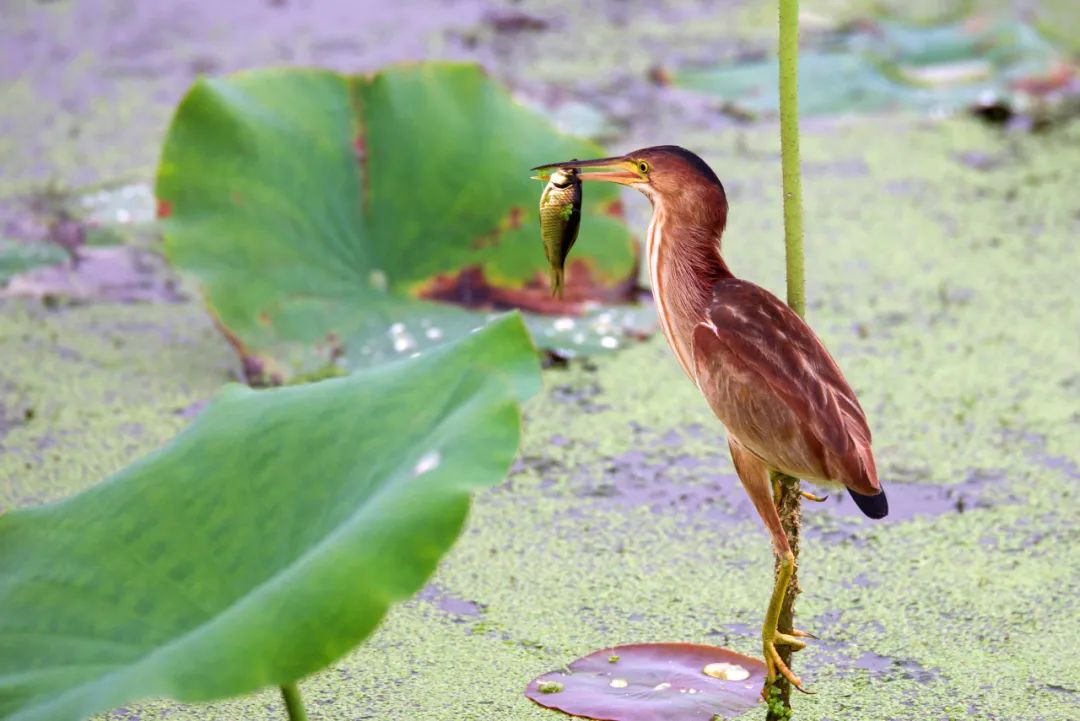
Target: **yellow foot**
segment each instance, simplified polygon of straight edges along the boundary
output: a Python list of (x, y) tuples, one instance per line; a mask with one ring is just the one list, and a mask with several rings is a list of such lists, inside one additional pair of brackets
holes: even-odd
[(826, 495), (822, 496), (818, 496), (808, 491), (800, 491), (800, 495), (810, 501), (820, 503), (826, 501), (829, 497)]
[(780, 645), (790, 646), (794, 652), (806, 648), (806, 643), (799, 639), (804, 638), (817, 638), (809, 633), (795, 629), (788, 633), (784, 633), (777, 631), (763, 633), (763, 653), (767, 669), (767, 677), (761, 694), (768, 701), (768, 692), (778, 675), (783, 676), (791, 685), (802, 693), (813, 694), (802, 685), (801, 679), (793, 673), (783, 661), (775, 646)]
[(811, 634), (794, 629), (787, 632), (780, 632), (778, 628), (782, 604), (795, 569), (794, 556), (790, 549), (784, 547), (780, 554), (778, 571), (762, 631), (763, 654), (767, 669), (767, 677), (761, 694), (768, 702), (770, 690), (778, 676), (782, 676), (793, 686), (801, 692), (807, 693), (800, 680), (782, 659), (776, 647), (780, 645), (789, 646), (794, 652), (803, 649), (806, 645), (802, 638), (815, 638)]

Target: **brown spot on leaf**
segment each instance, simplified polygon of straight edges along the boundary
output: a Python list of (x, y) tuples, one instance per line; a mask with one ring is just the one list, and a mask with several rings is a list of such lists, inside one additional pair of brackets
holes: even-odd
[(259, 313), (257, 320), (260, 325), (264, 327), (269, 327), (271, 324), (271, 318), (267, 312), (264, 311)]
[(497, 246), (501, 239), (502, 234), (511, 230), (519, 229), (523, 224), (525, 217), (524, 209), (519, 206), (512, 206), (504, 217), (500, 219), (495, 228), (490, 232), (476, 238), (471, 244), (472, 249), (480, 249)]
[(283, 380), (283, 374), (276, 369), (271, 359), (261, 357), (248, 350), (241, 340), (225, 326), (218, 317), (209, 303), (206, 303), (204, 297), (204, 303), (211, 316), (213, 323), (237, 353), (240, 360), (242, 373), (245, 381), (252, 387), (265, 387), (282, 385)]
[(329, 360), (334, 361), (343, 357), (345, 352), (344, 345), (339, 335), (334, 332), (328, 332), (325, 337), (325, 346)]
[(512, 229), (517, 229), (521, 227), (523, 220), (524, 213), (522, 208), (519, 206), (512, 206), (508, 216), (509, 227)]
[(602, 285), (595, 277), (589, 263), (581, 259), (571, 261), (567, 264), (563, 299), (552, 297), (548, 277), (545, 273), (538, 272), (522, 286), (510, 287), (492, 286), (480, 266), (470, 266), (455, 273), (437, 275), (417, 288), (414, 293), (419, 298), (456, 304), (475, 309), (498, 310), (517, 308), (544, 314), (577, 314), (583, 312), (586, 302), (595, 302), (615, 304), (632, 301), (634, 297), (636, 272), (612, 286)]
[(616, 199), (606, 203), (601, 206), (601, 212), (611, 217), (618, 219), (624, 219), (624, 207), (621, 199)]
[(500, 232), (498, 231), (494, 231), (475, 238), (470, 245), (471, 249), (479, 250), (498, 245)]
[(245, 354), (240, 356), (244, 378), (249, 386), (256, 388), (280, 386), (283, 382), (281, 374), (269, 370), (270, 364), (269, 360), (258, 356)]
[[(358, 105), (354, 108), (357, 118), (354, 139), (352, 145), (356, 160), (360, 167), (361, 203), (366, 209), (370, 204), (370, 180), (368, 172), (368, 151), (365, 130), (361, 119), (363, 115), (362, 110)], [(371, 82), (372, 75), (366, 76), (366, 82)], [(354, 91), (353, 96), (355, 104), (357, 96)], [(353, 82), (360, 82), (359, 77)]]
[(1051, 95), (1057, 92), (1066, 90), (1071, 86), (1076, 75), (1076, 68), (1067, 63), (1059, 62), (1045, 74), (1028, 76), (1017, 79), (1012, 84), (1013, 89), (1035, 96), (1044, 96)]

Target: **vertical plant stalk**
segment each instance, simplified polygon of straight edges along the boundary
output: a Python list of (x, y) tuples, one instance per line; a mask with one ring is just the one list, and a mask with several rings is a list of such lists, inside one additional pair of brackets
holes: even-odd
[(281, 692), (288, 714), (289, 721), (308, 721), (301, 694), (296, 683), (290, 683), (281, 686)]
[(798, 26), (799, 0), (779, 0), (779, 103), (782, 162), (783, 204), (786, 256), (787, 303), (801, 316), (805, 316), (805, 299), (801, 176), (798, 113)]
[[(798, 28), (799, 0), (779, 0), (779, 102), (782, 163), (783, 207), (785, 234), (787, 302), (799, 316), (805, 316), (804, 260), (798, 114)], [(776, 501), (783, 529), (796, 560), (799, 555), (799, 535), (801, 523), (800, 480), (778, 473), (779, 496)], [(778, 703), (770, 699), (766, 721), (787, 721), (792, 715), (790, 702), (791, 686), (781, 675), (773, 686), (779, 693)], [(793, 628), (794, 602), (800, 591), (797, 564), (782, 604), (778, 627), (788, 632)], [(778, 650), (784, 662), (791, 668), (791, 647), (780, 646)], [(779, 558), (775, 569), (779, 572)]]

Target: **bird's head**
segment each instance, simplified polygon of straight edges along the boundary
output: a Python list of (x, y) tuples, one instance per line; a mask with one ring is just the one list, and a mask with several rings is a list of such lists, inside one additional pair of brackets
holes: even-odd
[(727, 202), (724, 188), (714, 172), (699, 156), (679, 146), (667, 145), (640, 149), (624, 155), (588, 160), (575, 160), (538, 166), (532, 170), (577, 169), (581, 180), (611, 182), (633, 187), (648, 197), (655, 208), (675, 209), (706, 213), (719, 211), (726, 217)]

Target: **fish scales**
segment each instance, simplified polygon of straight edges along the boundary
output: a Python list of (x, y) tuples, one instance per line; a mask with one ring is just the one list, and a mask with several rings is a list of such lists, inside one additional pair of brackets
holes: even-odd
[(562, 297), (565, 261), (576, 239), (580, 227), (582, 192), (581, 182), (575, 169), (558, 169), (551, 177), (543, 192), (540, 203), (540, 227), (545, 252), (551, 268), (551, 278), (552, 294)]

